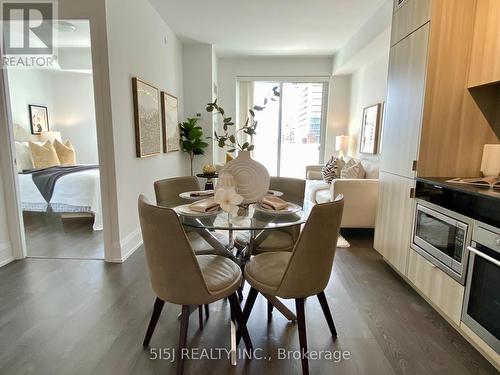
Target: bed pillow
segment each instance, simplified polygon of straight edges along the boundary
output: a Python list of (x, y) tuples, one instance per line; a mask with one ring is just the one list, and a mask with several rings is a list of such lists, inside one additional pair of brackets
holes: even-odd
[(60, 164), (57, 154), (52, 142), (48, 141), (43, 144), (44, 145), (39, 145), (33, 142), (29, 142), (33, 164), (35, 169), (39, 169), (48, 168), (54, 166), (59, 166)]
[(330, 183), (331, 183), (332, 180), (340, 178), (340, 173), (345, 164), (344, 160), (340, 158), (334, 157), (332, 157), (326, 164), (323, 168), (322, 171), (323, 178), (325, 182)]
[(59, 141), (55, 138), (53, 145), (58, 157), (59, 161), (62, 166), (74, 166), (76, 163), (76, 157), (74, 148), (69, 140), (64, 143), (64, 144)]
[(31, 151), (28, 142), (21, 142), (15, 141), (16, 163), (18, 172), (22, 172), (25, 170), (30, 170), (34, 168), (32, 159), (31, 155)]

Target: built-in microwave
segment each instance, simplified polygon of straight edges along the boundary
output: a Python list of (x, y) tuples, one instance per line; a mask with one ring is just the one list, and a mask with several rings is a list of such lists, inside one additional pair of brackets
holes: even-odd
[(472, 228), (472, 219), (425, 201), (417, 200), (412, 239), (412, 248), (432, 263), (441, 269), (453, 278), (462, 284), (465, 284), (466, 265), (468, 256), (468, 246), (470, 245)]

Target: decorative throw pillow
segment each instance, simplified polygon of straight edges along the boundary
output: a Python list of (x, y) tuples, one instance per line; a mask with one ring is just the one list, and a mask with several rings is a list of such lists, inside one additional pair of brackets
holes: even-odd
[(74, 148), (69, 140), (63, 144), (55, 138), (53, 145), (58, 157), (59, 161), (62, 166), (74, 166), (76, 163), (76, 157)]
[(341, 178), (344, 179), (363, 179), (365, 176), (365, 171), (361, 163), (359, 162), (355, 162), (355, 161), (351, 159), (342, 170), (341, 173)]
[(29, 170), (34, 168), (32, 159), (31, 155), (31, 151), (28, 142), (20, 142), (16, 141), (15, 144), (16, 159), (17, 171), (22, 172), (26, 170)]
[(325, 182), (330, 183), (334, 179), (340, 178), (340, 172), (346, 163), (343, 160), (336, 157), (332, 157), (325, 165), (322, 170), (322, 172), (323, 178)]
[(53, 145), (49, 140), (42, 145), (39, 145), (33, 142), (29, 142), (33, 164), (35, 169), (39, 169), (48, 168), (54, 166), (59, 166), (60, 164), (56, 151)]
[(349, 158), (347, 162), (345, 164), (343, 168), (344, 169), (350, 168), (353, 167), (357, 163), (354, 159), (350, 158)]

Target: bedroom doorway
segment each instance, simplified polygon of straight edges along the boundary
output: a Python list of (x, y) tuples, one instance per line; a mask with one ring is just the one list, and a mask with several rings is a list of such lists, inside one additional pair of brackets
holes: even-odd
[(86, 20), (59, 20), (54, 22), (54, 45), (57, 49), (57, 62), (50, 68), (7, 68), (8, 86), (16, 162), (19, 195), (23, 216), (27, 257), (78, 259), (104, 259), (104, 245), (100, 179), (92, 66), (90, 23)]

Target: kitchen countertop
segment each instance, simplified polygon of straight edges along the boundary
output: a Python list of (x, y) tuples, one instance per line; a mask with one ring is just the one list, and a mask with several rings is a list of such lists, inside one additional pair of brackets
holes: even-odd
[(426, 178), (417, 178), (415, 197), (418, 199), (429, 202), (487, 224), (500, 228), (500, 193), (492, 190), (463, 184), (457, 184), (446, 181), (452, 178)]
[(455, 191), (474, 195), (483, 198), (498, 200), (500, 200), (500, 190), (496, 190), (490, 189), (464, 184), (448, 182), (446, 181), (453, 179), (453, 177), (425, 177), (421, 178), (417, 178), (417, 181), (421, 181), (426, 183), (433, 184), (439, 186), (443, 188), (450, 189)]

